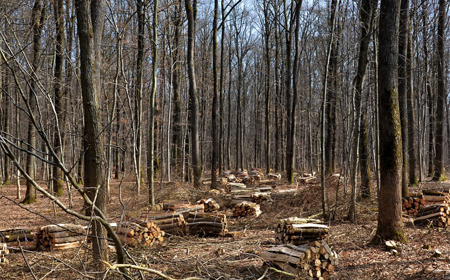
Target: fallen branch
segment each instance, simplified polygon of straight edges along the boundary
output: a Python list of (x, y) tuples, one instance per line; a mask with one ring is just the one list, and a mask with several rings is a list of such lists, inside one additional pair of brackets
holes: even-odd
[[(124, 268), (135, 269), (144, 271), (155, 274), (165, 279), (172, 280), (178, 280), (176, 279), (171, 277), (157, 270), (140, 266), (128, 264), (116, 264), (112, 265), (105, 261), (101, 260), (101, 262), (107, 266), (110, 270), (114, 270)], [(192, 277), (188, 277), (180, 280), (204, 280), (204, 278)]]

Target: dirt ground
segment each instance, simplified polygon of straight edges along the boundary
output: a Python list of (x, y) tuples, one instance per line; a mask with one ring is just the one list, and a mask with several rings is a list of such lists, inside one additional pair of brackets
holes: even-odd
[[(234, 237), (222, 237), (166, 236), (164, 241), (147, 248), (126, 248), (130, 256), (129, 261), (162, 272), (175, 279), (198, 277), (205, 279), (293, 279), (293, 278), (268, 269), (259, 255), (265, 249), (274, 245), (274, 232), (279, 219), (293, 216), (307, 217), (321, 212), (321, 190), (319, 185), (284, 186), (281, 180), (276, 189), (297, 188), (295, 194), (272, 194), (272, 202), (264, 202), (261, 206), (262, 214), (256, 218), (232, 218), (230, 209), (224, 209), (223, 213), (227, 214), (229, 230), (235, 232)], [(379, 246), (367, 245), (375, 233), (378, 206), (375, 200), (358, 202), (358, 223), (352, 224), (345, 220), (350, 194), (344, 190), (344, 183), (339, 183), (337, 204), (334, 208), (334, 220), (330, 222), (330, 232), (326, 240), (338, 254), (339, 262), (331, 279), (450, 279), (450, 248), (448, 244), (450, 233), (448, 229), (425, 228), (405, 226), (405, 232), (408, 243), (400, 245), (400, 256), (394, 256)], [(79, 248), (53, 252), (43, 252), (12, 250), (8, 257), (10, 265), (0, 265), (0, 279), (121, 279), (120, 275), (114, 271), (101, 272), (95, 271), (91, 262), (91, 249), (88, 244)], [(0, 229), (28, 227), (35, 230), (40, 226), (56, 223), (71, 223), (84, 225), (85, 222), (69, 216), (42, 195), (38, 195), (39, 202), (25, 207), (16, 197), (16, 186), (8, 185), (0, 188)], [(131, 178), (120, 185), (118, 181), (112, 182), (108, 208), (108, 215), (111, 222), (118, 222), (122, 212), (128, 213), (146, 206), (147, 189), (143, 188), (139, 197)], [(186, 184), (176, 183), (156, 186), (157, 200), (186, 198), (192, 201), (201, 198), (215, 197), (225, 208), (230, 206), (228, 200), (221, 195), (196, 190)], [(422, 189), (450, 189), (450, 182), (433, 183), (428, 178), (418, 187), (412, 187), (411, 191)], [(164, 279), (159, 276), (145, 272), (141, 275), (133, 269), (133, 279)], [(336, 205), (336, 186), (331, 186), (328, 190), (329, 205)], [(74, 192), (73, 199), (73, 210), (82, 209), (82, 199)], [(433, 251), (422, 248), (425, 243), (442, 252), (442, 257), (433, 257)], [(67, 194), (60, 198), (65, 205), (69, 205), (69, 198)], [(115, 254), (111, 251), (110, 262), (114, 264)], [(308, 279), (301, 274), (297, 279)], [(120, 199), (124, 204), (126, 209), (121, 208)], [(22, 196), (26, 193), (22, 185)], [(119, 198), (119, 184), (122, 192)]]

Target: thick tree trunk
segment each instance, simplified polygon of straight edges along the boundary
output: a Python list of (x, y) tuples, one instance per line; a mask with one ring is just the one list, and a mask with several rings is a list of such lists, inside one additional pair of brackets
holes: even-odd
[(379, 198), (379, 209), (377, 231), (372, 242), (377, 243), (389, 239), (405, 241), (403, 230), (401, 193), (402, 167), (401, 128), (398, 100), (397, 84), (398, 74), (398, 46), (399, 24), (400, 0), (382, 0), (380, 8), (379, 33), (378, 74), (379, 106), (380, 154), (381, 184)]
[[(96, 72), (98, 68), (96, 66), (99, 62), (96, 58), (95, 51), (96, 45), (94, 41), (98, 43), (98, 49), (101, 45), (101, 39), (93, 40), (97, 36), (101, 36), (103, 28), (97, 29), (93, 27), (93, 21), (102, 26), (100, 22), (105, 20), (101, 18), (104, 13), (105, 5), (101, 5), (100, 1), (76, 0), (75, 3), (77, 18), (80, 50), (80, 76), (81, 90), (82, 94), (86, 136), (84, 162), (84, 185), (85, 191), (88, 196), (104, 214), (106, 210), (106, 192), (104, 178), (104, 170), (103, 161), (104, 153), (100, 111), (99, 108), (97, 87), (99, 83), (97, 80), (98, 76)], [(108, 260), (108, 254), (105, 230), (99, 222), (93, 222), (92, 226), (93, 242), (93, 253), (94, 261), (100, 266), (99, 260)], [(86, 215), (98, 215), (90, 207), (86, 207)], [(92, 10), (90, 4), (94, 5), (97, 8)], [(96, 51), (100, 54), (100, 49)]]

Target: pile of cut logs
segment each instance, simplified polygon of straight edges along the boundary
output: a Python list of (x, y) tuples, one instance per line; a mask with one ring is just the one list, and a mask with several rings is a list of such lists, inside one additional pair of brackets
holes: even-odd
[(8, 251), (7, 246), (5, 243), (0, 243), (0, 265), (3, 264), (8, 265), (9, 263), (8, 259), (6, 259), (6, 255), (10, 254), (9, 253), (9, 249)]
[(285, 271), (297, 275), (303, 273), (315, 279), (327, 279), (334, 270), (336, 265), (338, 264), (337, 254), (331, 250), (326, 242), (322, 240), (323, 241), (315, 241), (309, 244), (301, 246), (297, 246), (290, 244), (279, 245), (271, 248), (261, 254), (261, 257), (271, 265), (274, 265), (279, 267)]
[(238, 217), (256, 216), (257, 217), (262, 213), (260, 209), (260, 205), (252, 202), (245, 201), (235, 205), (233, 211), (233, 216)]
[(204, 205), (202, 204), (191, 204), (187, 201), (166, 200), (164, 200), (163, 203), (163, 210), (172, 211), (176, 213), (183, 213), (196, 212), (203, 213), (204, 211)]
[(36, 234), (37, 244), (38, 249), (45, 251), (49, 251), (66, 249), (79, 247), (86, 239), (87, 236), (86, 231), (81, 225), (67, 224), (61, 224), (57, 225), (51, 225), (40, 227), (38, 233)]
[(437, 227), (447, 228), (450, 224), (450, 206), (446, 203), (441, 204), (433, 204), (427, 205), (419, 212), (417, 216), (414, 220), (414, 225), (420, 225), (424, 226), (431, 225)]
[(294, 217), (290, 217), (292, 218), (281, 219), (277, 227), (275, 235), (275, 240), (277, 244), (284, 244), (291, 243), (295, 245), (304, 244), (317, 240), (322, 239), (328, 234), (328, 226), (322, 224), (322, 221), (315, 219), (307, 219)]
[(28, 228), (20, 228), (16, 229), (8, 229), (0, 231), (0, 243), (5, 243), (9, 247), (19, 247), (19, 245), (26, 250), (36, 250), (37, 245), (36, 240), (35, 234)]
[(402, 200), (402, 212), (408, 215), (415, 216), (425, 207), (426, 203), (425, 199), (421, 196), (411, 197), (403, 197)]
[(189, 233), (193, 235), (214, 235), (223, 236), (228, 233), (226, 214), (194, 213), (189, 213), (187, 219), (188, 224), (189, 228)]
[(442, 191), (427, 190), (423, 190), (422, 193), (423, 193), (423, 197), (426, 202), (427, 206), (429, 204), (436, 204), (449, 203), (450, 201), (449, 191), (448, 190)]
[(174, 235), (187, 235), (187, 224), (182, 214), (178, 213), (171, 212), (157, 211), (150, 211), (144, 209), (136, 217), (128, 216), (127, 214), (126, 219), (127, 221), (132, 222), (139, 224), (144, 224), (149, 221), (153, 222), (161, 230), (167, 233)]
[(204, 206), (204, 212), (212, 212), (216, 211), (220, 209), (220, 205), (213, 199), (211, 198), (207, 198), (209, 199), (202, 199), (196, 202), (196, 204), (203, 204)]
[(145, 222), (125, 222), (120, 225), (117, 229), (118, 236), (121, 241), (125, 244), (132, 246), (149, 246), (158, 241), (161, 242), (163, 241), (164, 231), (162, 231), (156, 224), (151, 221)]
[(253, 193), (251, 196), (251, 202), (253, 202), (259, 204), (260, 204), (265, 201), (270, 200), (270, 194), (268, 193)]
[(423, 198), (425, 202), (425, 206), (420, 209), (416, 215), (414, 222), (415, 225), (428, 226), (432, 226), (437, 227), (446, 228), (450, 226), (450, 209), (449, 204), (450, 200), (449, 191), (447, 190), (443, 191), (429, 190), (422, 190)]

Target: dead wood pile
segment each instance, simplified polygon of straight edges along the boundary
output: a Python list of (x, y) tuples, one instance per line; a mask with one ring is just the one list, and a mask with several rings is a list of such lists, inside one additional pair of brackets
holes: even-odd
[(132, 222), (125, 222), (120, 225), (117, 229), (117, 233), (120, 240), (125, 244), (132, 246), (149, 246), (156, 242), (162, 242), (164, 238), (163, 237), (165, 233), (152, 221), (148, 221), (140, 223)]
[(228, 233), (226, 214), (200, 213), (188, 213), (186, 219), (188, 223), (189, 234), (196, 235), (202, 235), (200, 236), (210, 235), (223, 236)]
[(82, 243), (86, 241), (87, 235), (86, 231), (81, 225), (67, 224), (60, 224), (58, 225), (51, 225), (40, 227), (38, 233), (36, 234), (37, 244), (37, 248), (40, 250), (47, 251), (60, 250), (79, 247)]
[(279, 245), (271, 248), (266, 251), (262, 252), (261, 257), (270, 265), (276, 266), (291, 274), (300, 275), (305, 275), (317, 279), (328, 279), (338, 263), (337, 254), (331, 250), (326, 242), (322, 240), (323, 241), (315, 241), (302, 246), (297, 246), (290, 244)]
[(9, 253), (9, 249), (8, 251), (6, 243), (0, 243), (0, 265), (4, 264), (7, 265), (10, 263), (6, 257)]
[(328, 233), (328, 226), (324, 225), (322, 221), (315, 219), (307, 219), (294, 217), (290, 217), (292, 218), (281, 219), (277, 227), (275, 235), (275, 240), (277, 244), (285, 244), (290, 243), (296, 245), (304, 244), (309, 243), (316, 240), (323, 239)]
[(0, 243), (4, 243), (9, 247), (17, 247), (22, 246), (23, 249), (30, 250), (36, 250), (37, 245), (35, 233), (34, 233), (28, 228), (19, 228), (17, 229), (8, 229), (0, 231)]
[(449, 204), (445, 203), (441, 204), (433, 204), (427, 205), (422, 209), (414, 220), (414, 225), (419, 225), (426, 226), (431, 225), (435, 227), (447, 228), (450, 224), (450, 209)]
[(233, 216), (238, 217), (242, 217), (255, 216), (257, 217), (262, 213), (260, 209), (260, 205), (252, 202), (246, 201), (243, 202), (235, 205), (233, 211)]

